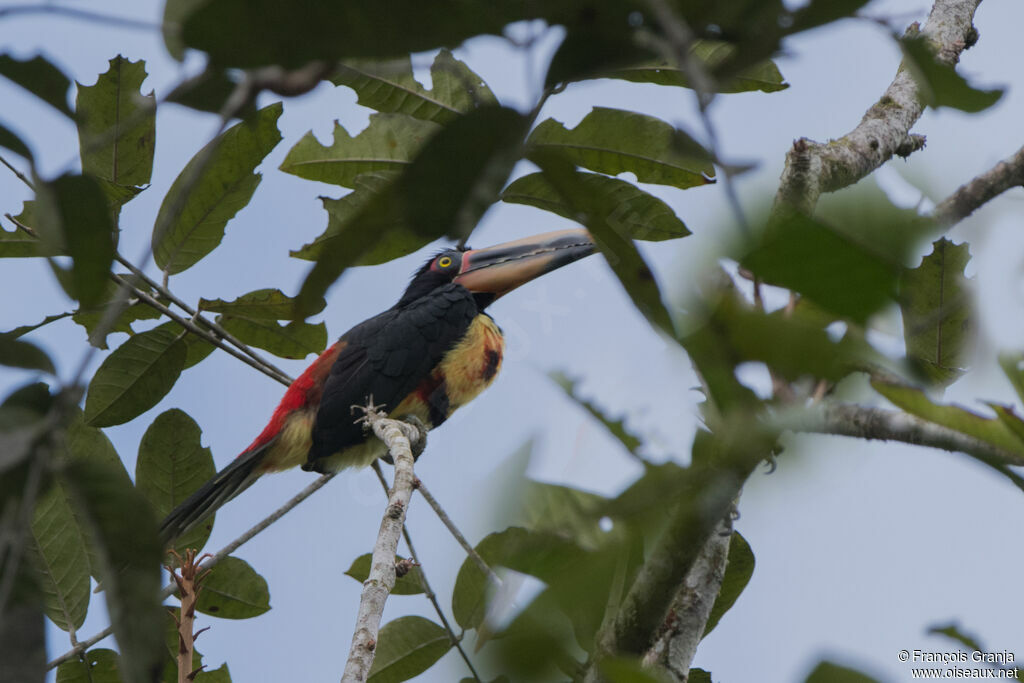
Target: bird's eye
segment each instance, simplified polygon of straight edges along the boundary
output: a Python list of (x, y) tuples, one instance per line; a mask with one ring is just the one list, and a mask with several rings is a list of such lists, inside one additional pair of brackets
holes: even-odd
[(442, 256), (438, 261), (438, 265), (442, 268), (446, 268), (452, 265), (452, 259), (447, 256)]

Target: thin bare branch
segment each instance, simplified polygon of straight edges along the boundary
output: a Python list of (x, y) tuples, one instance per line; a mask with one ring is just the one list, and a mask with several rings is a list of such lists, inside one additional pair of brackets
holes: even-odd
[(414, 459), (410, 443), (422, 438), (419, 428), (407, 422), (389, 419), (373, 405), (366, 406), (366, 421), (372, 428), (376, 436), (386, 444), (395, 466), (394, 482), (373, 551), (369, 576), (364, 582), (349, 654), (342, 678), (343, 683), (361, 683), (367, 679), (372, 665), (384, 606), (396, 580), (395, 565), (397, 548), (414, 486)]
[(468, 541), (438, 502), (427, 489), (421, 480), (417, 479), (416, 488), (438, 517), (467, 554), (490, 581), (496, 585), (500, 585), (502, 581)]
[(1013, 155), (997, 163), (993, 168), (964, 184), (937, 206), (932, 213), (932, 218), (939, 226), (949, 227), (960, 222), (986, 203), (1006, 191), (1015, 187), (1024, 187), (1024, 146)]
[(35, 193), (35, 186), (29, 179), (2, 156), (0, 154), (0, 162), (6, 167), (20, 180), (31, 190)]

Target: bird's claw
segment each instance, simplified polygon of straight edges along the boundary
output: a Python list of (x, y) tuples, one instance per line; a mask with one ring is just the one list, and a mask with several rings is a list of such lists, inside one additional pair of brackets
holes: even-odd
[(408, 415), (403, 417), (403, 421), (409, 424), (415, 428), (417, 433), (416, 438), (410, 438), (410, 446), (413, 454), (414, 460), (417, 460), (424, 451), (427, 444), (427, 439), (428, 427), (421, 419), (414, 415)]

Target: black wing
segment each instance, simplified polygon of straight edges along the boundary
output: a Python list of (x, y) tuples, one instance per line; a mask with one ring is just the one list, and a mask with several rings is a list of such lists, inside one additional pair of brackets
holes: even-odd
[(392, 410), (427, 377), (445, 355), (465, 334), (478, 310), (471, 293), (460, 285), (448, 284), (401, 308), (393, 308), (354, 327), (341, 338), (346, 344), (332, 366), (326, 382), (312, 433), (312, 444), (306, 468), (315, 460), (328, 457), (349, 446), (363, 442), (366, 438), (351, 409), (353, 405), (365, 405), (371, 395), (376, 404)]

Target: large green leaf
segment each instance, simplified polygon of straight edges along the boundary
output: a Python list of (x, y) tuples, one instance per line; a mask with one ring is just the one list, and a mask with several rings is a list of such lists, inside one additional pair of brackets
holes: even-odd
[(715, 601), (707, 620), (704, 632), (704, 638), (715, 628), (722, 617), (734, 604), (751, 579), (755, 566), (755, 560), (754, 555), (746, 539), (738, 532), (734, 532), (731, 539), (727, 559), (726, 570)]
[(130, 420), (156, 405), (172, 388), (183, 368), (186, 356), (185, 343), (171, 330), (158, 328), (131, 337), (105, 359), (90, 382), (85, 408), (85, 418), (91, 425), (101, 427), (121, 424)]
[(639, 181), (687, 188), (711, 183), (715, 172), (708, 155), (699, 144), (686, 134), (663, 121), (643, 114), (617, 109), (596, 107), (571, 131), (555, 119), (547, 119), (536, 127), (527, 140), (531, 158), (539, 152), (559, 152), (575, 164), (593, 171), (613, 175), (625, 172), (633, 172)]
[[(200, 310), (220, 313), (234, 317), (240, 317), (256, 320), (288, 320), (293, 312), (296, 298), (285, 295), (278, 289), (265, 288), (256, 290), (242, 295), (232, 301), (217, 299), (212, 300), (201, 298), (199, 305)], [(319, 307), (311, 312), (314, 314), (321, 312), (326, 306), (326, 301), (321, 300)]]
[(994, 105), (1003, 95), (1003, 89), (983, 90), (975, 89), (961, 76), (956, 72), (953, 64), (944, 63), (937, 60), (933, 47), (924, 36), (901, 38), (900, 44), (904, 57), (904, 64), (917, 83), (920, 97), (926, 105), (937, 108), (945, 106), (972, 113), (979, 112)]
[(379, 632), (372, 666), (367, 679), (368, 683), (397, 683), (408, 680), (426, 671), (446, 653), (452, 646), (450, 638), (444, 628), (429, 620), (418, 616), (405, 616), (387, 623)]
[(68, 105), (67, 96), (70, 80), (55, 66), (45, 58), (39, 55), (27, 60), (19, 60), (5, 54), (0, 56), (0, 75), (19, 85), (69, 117), (73, 117), (73, 113)]
[(606, 500), (603, 496), (570, 487), (528, 480), (522, 494), (522, 515), (524, 525), (531, 530), (554, 534), (572, 540), (586, 550), (596, 550), (608, 540), (608, 533), (601, 528), (597, 512)]
[(217, 322), (242, 342), (265, 350), (280, 357), (292, 359), (301, 359), (311, 354), (319, 354), (326, 348), (327, 340), (326, 326), (324, 322), (313, 324), (295, 320), (283, 326), (275, 320), (221, 316), (217, 316)]
[(201, 613), (228, 619), (245, 619), (255, 617), (270, 610), (270, 596), (266, 581), (246, 561), (233, 557), (227, 557), (215, 566), (207, 577), (203, 580), (195, 608)]
[(839, 231), (824, 223), (795, 213), (770, 226), (757, 245), (741, 261), (742, 266), (751, 271), (765, 282), (797, 291), (835, 314), (862, 322), (893, 298), (896, 292), (900, 262), (896, 255), (872, 251), (853, 242)]
[(85, 306), (93, 306), (99, 303), (108, 285), (108, 278), (115, 251), (113, 227), (105, 196), (97, 182), (89, 176), (65, 174), (50, 182), (37, 181), (37, 190), (35, 211), (38, 218), (37, 229), (42, 239), (51, 249), (65, 253), (72, 258), (70, 277), (61, 281), (62, 285), (70, 284), (70, 294)]
[(83, 659), (71, 659), (60, 664), (56, 672), (56, 683), (123, 683), (123, 679), (118, 663), (118, 653), (112, 650), (103, 648), (96, 648), (83, 653)]
[[(606, 197), (608, 205), (614, 207), (610, 220), (630, 237), (637, 240), (658, 241), (684, 237), (692, 233), (664, 201), (623, 180), (593, 173), (578, 173), (580, 183), (590, 189), (588, 194), (581, 194), (580, 199)], [(501, 199), (507, 202), (524, 204), (543, 209), (572, 220), (581, 220), (581, 214), (570, 205), (545, 178), (543, 173), (535, 173), (518, 178), (503, 191)]]
[[(716, 91), (722, 93), (735, 93), (756, 91), (774, 92), (789, 88), (774, 62), (766, 60), (742, 70), (737, 74), (721, 82), (716, 82)], [(641, 83), (652, 83), (660, 85), (691, 87), (685, 71), (677, 66), (664, 61), (650, 61), (598, 75)], [(700, 62), (703, 68), (713, 70), (715, 66), (726, 60), (735, 50), (734, 46), (720, 41), (698, 40), (693, 43), (690, 54)]]
[(943, 238), (933, 243), (933, 252), (925, 257), (917, 268), (904, 271), (900, 281), (900, 304), (903, 320), (907, 356), (918, 363), (930, 380), (941, 386), (951, 383), (963, 374), (965, 358), (970, 334), (970, 294), (964, 272), (971, 255), (966, 244), (956, 245)]
[[(202, 149), (185, 167), (172, 185), (164, 199), (157, 217), (152, 242), (154, 257), (160, 267), (173, 275), (192, 266), (218, 246), (223, 238), (226, 224), (241, 209), (247, 205), (262, 177), (253, 171), (282, 138), (276, 124), (282, 112), (282, 103), (275, 103), (262, 109), (250, 119), (234, 125)], [(206, 156), (208, 160), (194, 183), (189, 182)]]
[[(411, 595), (424, 593), (424, 587), (422, 569), (418, 566), (411, 566), (403, 576), (396, 576), (395, 586), (391, 591), (390, 595)], [(366, 553), (354, 559), (348, 570), (343, 573), (362, 583), (365, 582), (369, 575), (372, 563), (372, 553)], [(396, 562), (406, 561), (401, 557), (396, 557)]]
[(400, 113), (441, 124), (446, 123), (480, 105), (497, 104), (497, 100), (486, 84), (460, 60), (455, 59), (448, 50), (442, 49), (436, 57), (431, 68), (432, 89), (426, 89), (414, 78), (410, 57), (389, 61), (350, 62), (342, 65), (331, 79), (336, 85), (348, 86), (358, 94), (358, 104), (383, 112)]
[(138, 186), (148, 184), (151, 178), (155, 145), (155, 125), (156, 109), (154, 94), (144, 95), (140, 88), (147, 75), (144, 61), (133, 62), (119, 55), (109, 61), (109, 70), (99, 76), (94, 86), (79, 86), (75, 105), (83, 172), (121, 186)]
[(40, 348), (29, 342), (20, 340), (5, 335), (0, 337), (0, 365), (43, 371), (50, 374), (55, 374), (55, 369), (47, 354)]
[(280, 166), (281, 170), (304, 178), (352, 188), (358, 175), (374, 172), (400, 171), (408, 165), (425, 142), (440, 129), (437, 124), (400, 113), (381, 113), (371, 115), (369, 125), (353, 138), (339, 123), (335, 124), (333, 143), (328, 147), (321, 144), (311, 132), (306, 134), (290, 151)]
[(159, 602), (161, 545), (158, 538), (155, 518), (145, 498), (128, 483), (124, 482), (116, 471), (101, 463), (75, 458), (59, 474), (71, 495), (76, 514), (90, 531), (94, 548), (102, 563), (102, 583), (112, 626), (120, 649), (120, 667), (126, 681), (140, 683), (154, 680), (162, 665), (163, 616)]
[(540, 166), (545, 177), (567, 203), (584, 217), (584, 223), (593, 237), (596, 244), (640, 312), (659, 330), (674, 336), (673, 323), (661, 297), (660, 290), (652, 272), (626, 232), (617, 225), (612, 223), (615, 210), (613, 199), (606, 196), (595, 197), (582, 181), (580, 175), (564, 157), (550, 153), (535, 153), (532, 160)]
[[(164, 517), (217, 473), (210, 449), (201, 445), (201, 429), (189, 415), (178, 409), (171, 409), (159, 415), (147, 429), (140, 442), (135, 475), (136, 487), (149, 500), (158, 518)], [(189, 548), (201, 550), (209, 537), (215, 518), (211, 515), (206, 520), (175, 540), (174, 548), (180, 551)]]

